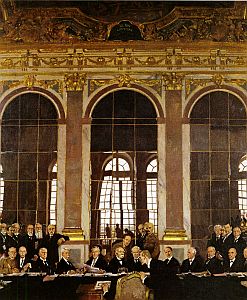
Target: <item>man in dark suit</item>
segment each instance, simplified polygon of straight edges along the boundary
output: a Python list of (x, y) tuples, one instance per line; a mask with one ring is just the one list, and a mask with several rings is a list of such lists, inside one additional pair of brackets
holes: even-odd
[(39, 255), (38, 259), (36, 261), (32, 261), (31, 265), (32, 265), (31, 271), (36, 272), (40, 272), (49, 274), (53, 273), (53, 270), (51, 265), (47, 259), (47, 249), (45, 248), (40, 248), (39, 251), (38, 255)]
[(22, 245), (19, 249), (17, 257), (17, 262), (19, 271), (21, 272), (25, 272), (29, 270), (30, 268), (31, 270), (31, 264), (29, 258), (27, 256), (27, 251), (25, 247), (23, 246)]
[(205, 263), (204, 264), (204, 270), (209, 272), (211, 274), (218, 274), (223, 273), (223, 268), (222, 261), (217, 258), (216, 255), (216, 251), (215, 247), (211, 246), (210, 245), (207, 249), (207, 259)]
[(196, 256), (196, 250), (194, 247), (190, 247), (188, 250), (187, 255), (188, 258), (183, 261), (181, 267), (181, 271), (182, 273), (195, 272), (202, 272), (203, 270), (203, 262), (197, 257)]
[(242, 268), (242, 260), (237, 257), (237, 252), (235, 248), (230, 248), (228, 251), (228, 259), (224, 261), (223, 265), (225, 273), (226, 272), (230, 272), (228, 273), (237, 272), (241, 272)]
[(247, 272), (247, 246), (243, 251), (244, 260), (243, 261), (242, 268), (242, 272)]
[(165, 291), (167, 286), (166, 285), (166, 279), (167, 281), (166, 275), (164, 271), (164, 266), (163, 261), (155, 259), (152, 258), (150, 252), (147, 250), (142, 250), (140, 254), (140, 260), (142, 264), (142, 265), (147, 267), (147, 272), (151, 273), (148, 277), (147, 273), (143, 273), (145, 272), (140, 272), (143, 283), (149, 288), (154, 290), (154, 299), (159, 300), (164, 299), (164, 295), (166, 295), (167, 296)]
[(26, 229), (26, 233), (22, 235), (22, 238), (21, 245), (26, 247), (27, 253), (28, 258), (32, 259), (34, 257), (35, 253), (35, 246), (36, 238), (34, 232), (34, 226), (32, 224), (28, 224)]
[(225, 234), (222, 240), (222, 255), (224, 260), (227, 260), (228, 258), (228, 251), (232, 246), (234, 239), (232, 231), (232, 226), (228, 223), (224, 225), (224, 228)]
[(20, 232), (20, 224), (18, 223), (13, 223), (12, 226), (13, 230), (13, 234), (12, 237), (15, 243), (15, 248), (18, 250), (21, 245), (22, 238), (22, 234)]
[(176, 258), (175, 259), (173, 255), (173, 251), (172, 247), (168, 246), (166, 248), (165, 246), (164, 253), (166, 258), (164, 261), (164, 269), (167, 274), (168, 277), (172, 277), (176, 276), (176, 274), (180, 273), (180, 264)]
[(107, 268), (107, 263), (104, 257), (101, 253), (101, 251), (100, 246), (96, 245), (92, 247), (91, 251), (91, 255), (90, 259), (86, 262), (86, 266), (87, 265), (91, 267), (98, 268), (101, 270), (106, 270)]
[(211, 238), (208, 240), (207, 245), (207, 249), (210, 246), (212, 246), (217, 250), (215, 251), (221, 253), (222, 249), (222, 234), (221, 236), (222, 230), (222, 226), (218, 224), (214, 226), (214, 231)]
[(123, 247), (120, 247), (120, 246), (115, 249), (115, 255), (110, 261), (108, 266), (107, 271), (113, 273), (118, 273), (120, 269), (124, 269), (125, 267), (127, 270), (127, 262), (124, 258), (124, 251)]
[(138, 272), (143, 270), (142, 265), (139, 258), (140, 258), (140, 252), (141, 252), (139, 247), (137, 246), (133, 246), (131, 250), (132, 256), (131, 258), (127, 260), (128, 269), (128, 273), (129, 272), (137, 271)]
[(0, 246), (3, 250), (6, 256), (8, 252), (8, 250), (10, 247), (14, 247), (15, 243), (13, 239), (7, 233), (7, 225), (5, 223), (1, 223), (0, 226)]
[(59, 274), (75, 273), (76, 269), (74, 265), (69, 261), (70, 254), (70, 250), (66, 248), (64, 248), (61, 253), (62, 255), (61, 259), (57, 264), (56, 273)]
[(237, 251), (238, 258), (243, 258), (243, 250), (244, 250), (246, 246), (246, 242), (242, 236), (241, 235), (241, 229), (238, 227), (234, 227), (233, 230), (234, 242), (233, 240), (232, 247), (236, 249)]
[(47, 226), (48, 233), (43, 239), (41, 243), (41, 247), (44, 248), (46, 248), (48, 252), (48, 260), (50, 263), (53, 269), (55, 269), (55, 264), (59, 261), (58, 248), (58, 247), (66, 241), (69, 240), (69, 237), (55, 232), (56, 228), (54, 227), (56, 226), (51, 224)]

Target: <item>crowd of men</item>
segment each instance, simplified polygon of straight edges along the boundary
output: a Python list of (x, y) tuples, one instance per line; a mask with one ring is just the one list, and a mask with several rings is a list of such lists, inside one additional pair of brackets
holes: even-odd
[[(5, 223), (0, 224), (0, 273), (5, 274), (24, 272), (43, 272), (48, 274), (55, 273), (59, 274), (68, 273), (85, 272), (90, 269), (114, 273), (129, 272), (140, 272), (143, 283), (157, 292), (157, 295), (162, 294), (162, 289), (166, 288), (166, 294), (176, 285), (168, 283), (177, 279), (177, 273), (183, 273), (204, 272), (210, 275), (219, 274), (225, 272), (247, 272), (247, 244), (241, 233), (241, 229), (237, 227), (232, 228), (231, 224), (219, 225), (215, 225), (213, 233), (207, 243), (207, 258), (203, 259), (199, 254), (196, 248), (190, 247), (187, 252), (187, 259), (183, 260), (181, 265), (173, 255), (173, 248), (167, 245), (164, 249), (165, 260), (159, 260), (160, 249), (159, 240), (153, 232), (153, 223), (148, 223), (138, 225), (138, 233), (135, 240), (132, 234), (127, 233), (123, 236), (122, 241), (115, 243), (112, 248), (111, 258), (108, 262), (101, 252), (102, 249), (100, 245), (93, 245), (91, 249), (91, 256), (82, 269), (78, 269), (69, 261), (70, 253), (68, 248), (63, 248), (62, 252), (62, 256), (60, 260), (58, 254), (58, 247), (70, 238), (66, 236), (56, 233), (55, 226), (51, 224), (47, 226), (47, 234), (42, 229), (42, 225), (38, 223), (34, 226), (31, 224), (26, 225), (26, 233), (20, 233), (20, 227), (17, 222), (8, 227)], [(106, 286), (105, 297), (107, 298), (108, 291)], [(146, 275), (150, 272), (150, 276)]]
[(8, 226), (4, 223), (0, 223), (0, 273), (7, 274), (30, 271), (35, 272), (42, 272), (49, 273), (55, 272), (59, 258), (58, 250), (59, 246), (69, 239), (68, 237), (58, 233), (56, 231), (55, 225), (51, 224), (47, 226), (47, 232), (44, 232), (42, 225), (36, 222), (35, 226), (31, 224), (27, 224), (25, 232), (20, 232), (20, 226), (17, 222)]

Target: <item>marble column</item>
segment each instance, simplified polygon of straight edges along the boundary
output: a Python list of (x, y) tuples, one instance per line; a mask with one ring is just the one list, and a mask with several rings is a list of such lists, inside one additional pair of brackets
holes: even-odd
[(70, 74), (65, 77), (65, 82), (67, 93), (67, 107), (66, 130), (66, 154), (65, 177), (65, 193), (64, 216), (64, 228), (63, 233), (69, 235), (71, 240), (75, 240), (79, 241), (84, 239), (83, 231), (81, 227), (82, 219), (81, 221), (82, 201), (82, 124), (83, 90), (85, 80), (80, 74), (74, 73), (76, 74)]
[(187, 239), (183, 223), (183, 172), (182, 149), (182, 93), (180, 89), (173, 90), (166, 90), (165, 98), (166, 118), (166, 134), (165, 132), (166, 140), (165, 148), (166, 162), (166, 226), (165, 233), (163, 237), (164, 240), (185, 240)]

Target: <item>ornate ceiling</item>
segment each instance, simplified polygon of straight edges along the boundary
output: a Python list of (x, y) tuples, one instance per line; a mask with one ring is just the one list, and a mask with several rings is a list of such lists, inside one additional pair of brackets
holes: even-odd
[(132, 40), (190, 42), (199, 41), (234, 42), (242, 42), (247, 40), (246, 6), (245, 2), (231, 1), (224, 2), (218, 1), (201, 2), (183, 1), (28, 1), (0, 0), (1, 17), (0, 30), (0, 38), (6, 43), (60, 43), (71, 44), (89, 41), (128, 41)]

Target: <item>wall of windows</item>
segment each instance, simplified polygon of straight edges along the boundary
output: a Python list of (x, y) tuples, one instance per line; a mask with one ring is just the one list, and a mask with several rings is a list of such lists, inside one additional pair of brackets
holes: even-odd
[[(154, 222), (157, 230), (157, 210), (156, 193), (157, 187), (156, 183), (157, 179), (157, 160), (152, 162), (152, 170), (149, 170), (151, 166), (151, 162), (157, 154), (157, 115), (154, 106), (150, 100), (143, 95), (131, 90), (121, 90), (109, 94), (99, 101), (94, 108), (92, 115), (91, 138), (91, 167), (92, 171), (91, 180), (91, 237), (92, 243), (99, 242), (103, 244), (111, 244), (116, 238), (116, 226), (120, 228), (122, 233), (125, 228), (135, 233), (138, 224), (148, 221)], [(151, 178), (148, 174), (152, 174)]]
[(18, 96), (11, 101), (6, 107), (3, 113), (1, 127), (1, 145), (0, 162), (2, 166), (1, 179), (1, 192), (4, 189), (2, 204), (2, 221), (8, 223), (18, 222), (22, 224), (25, 224), (38, 222), (44, 224), (48, 223), (50, 218), (49, 211), (50, 198), (49, 189), (49, 168), (52, 163), (57, 160), (57, 121), (58, 117), (56, 108), (50, 100), (38, 93), (26, 93)]

